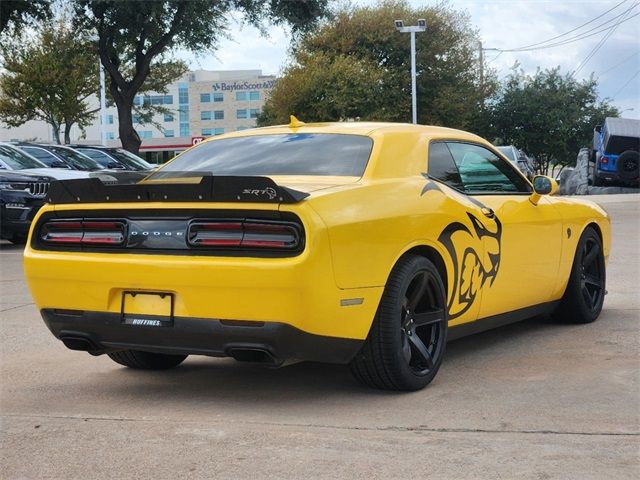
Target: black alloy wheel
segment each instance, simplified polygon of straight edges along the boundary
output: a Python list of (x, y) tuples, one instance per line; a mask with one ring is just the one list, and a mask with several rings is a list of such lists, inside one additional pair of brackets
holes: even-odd
[(438, 284), (431, 272), (425, 270), (416, 273), (409, 286), (400, 312), (401, 322), (400, 326), (402, 342), (402, 349), (405, 360), (415, 375), (426, 375), (434, 366), (434, 360), (440, 356), (440, 351), (443, 347), (442, 339), (444, 327), (443, 323), (445, 306), (438, 294)]
[(418, 390), (428, 385), (435, 376), (442, 362), (446, 346), (447, 326), (446, 294), (444, 284), (436, 267), (426, 258), (415, 255), (407, 255), (399, 260), (391, 273), (383, 294), (369, 334), (361, 350), (351, 362), (351, 370), (355, 377), (364, 384), (375, 388), (395, 390)]
[(558, 307), (553, 315), (554, 319), (566, 323), (590, 323), (597, 319), (602, 309), (606, 290), (606, 274), (603, 247), (600, 237), (594, 227), (588, 227), (579, 239), (570, 275), (565, 293)]
[(598, 240), (590, 236), (586, 238), (581, 250), (581, 271), (580, 282), (581, 290), (586, 306), (594, 312), (601, 305), (604, 294), (604, 263), (599, 261), (602, 253), (600, 244)]

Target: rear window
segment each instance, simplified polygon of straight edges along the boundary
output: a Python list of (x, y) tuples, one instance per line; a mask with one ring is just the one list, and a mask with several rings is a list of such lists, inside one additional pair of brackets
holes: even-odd
[(251, 176), (289, 175), (346, 176), (363, 176), (374, 143), (370, 137), (358, 135), (301, 133), (299, 134), (279, 134), (252, 136), (222, 139), (203, 143), (177, 157), (150, 178), (159, 177), (171, 172), (200, 172), (218, 175)]

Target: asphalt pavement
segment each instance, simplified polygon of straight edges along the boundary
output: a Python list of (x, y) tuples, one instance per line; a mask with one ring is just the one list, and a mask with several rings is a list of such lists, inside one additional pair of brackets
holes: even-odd
[(120, 367), (105, 356), (95, 358), (85, 353), (69, 351), (48, 332), (31, 300), (23, 277), (21, 248), (0, 243), (0, 479), (203, 478), (456, 479), (640, 479), (640, 203), (638, 194), (594, 197), (610, 212), (613, 223), (613, 245), (608, 272), (608, 294), (601, 317), (593, 325), (557, 325), (544, 318), (537, 318), (450, 343), (443, 366), (433, 383), (425, 390), (412, 393), (394, 393), (371, 390), (354, 383), (346, 367), (305, 363), (274, 370), (224, 359), (192, 357), (171, 372), (141, 372)]

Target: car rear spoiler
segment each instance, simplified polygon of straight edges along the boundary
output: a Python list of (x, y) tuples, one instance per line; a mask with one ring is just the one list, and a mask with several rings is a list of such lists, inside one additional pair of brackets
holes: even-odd
[(130, 184), (105, 184), (98, 178), (76, 179), (51, 182), (47, 198), (49, 204), (101, 203), (124, 202), (138, 203), (143, 202), (235, 202), (258, 203), (298, 203), (310, 194), (277, 185), (271, 178), (256, 176), (202, 176), (199, 182), (195, 183), (188, 180), (196, 180), (200, 177), (184, 178), (163, 178), (159, 181)]

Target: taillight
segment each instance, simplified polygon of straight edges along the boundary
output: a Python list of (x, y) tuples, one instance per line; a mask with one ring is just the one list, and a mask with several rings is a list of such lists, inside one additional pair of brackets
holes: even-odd
[(300, 246), (300, 235), (299, 230), (294, 224), (275, 222), (265, 222), (250, 220), (244, 221), (197, 221), (190, 224), (188, 234), (188, 244), (194, 247), (227, 248), (274, 249), (295, 250)]
[(600, 160), (602, 164), (608, 164), (609, 160), (608, 157), (604, 156), (600, 158)]
[(124, 244), (125, 240), (126, 224), (120, 221), (105, 221), (99, 220), (75, 221), (54, 221), (45, 222), (40, 231), (40, 238), (43, 243), (52, 245), (57, 244), (61, 245), (80, 244), (119, 246)]

